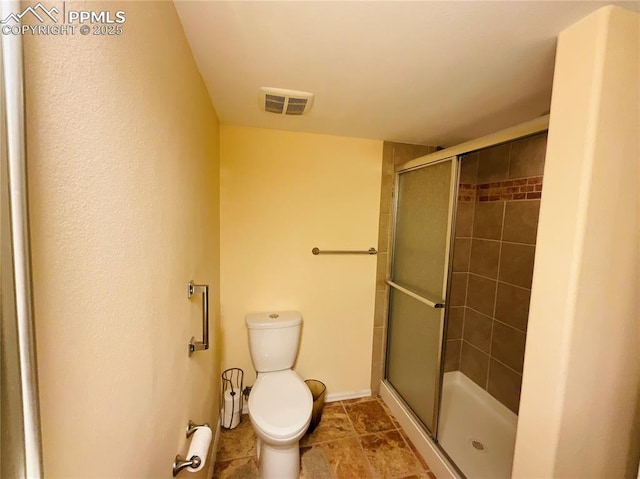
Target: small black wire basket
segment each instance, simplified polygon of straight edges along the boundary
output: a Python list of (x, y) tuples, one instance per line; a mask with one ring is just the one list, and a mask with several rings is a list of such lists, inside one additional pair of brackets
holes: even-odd
[(226, 370), (222, 374), (222, 409), (221, 426), (226, 429), (232, 429), (238, 426), (241, 421), (243, 405), (243, 370), (239, 368), (231, 368)]

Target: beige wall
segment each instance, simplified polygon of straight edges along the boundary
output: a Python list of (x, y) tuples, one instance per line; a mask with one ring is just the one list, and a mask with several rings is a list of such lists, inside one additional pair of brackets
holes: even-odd
[[(200, 336), (201, 301), (186, 298), (186, 283), (191, 279), (211, 285), (212, 339), (215, 346), (219, 306), (218, 121), (192, 57), (172, 2), (119, 3), (118, 7), (128, 14), (123, 37), (69, 36), (25, 36), (28, 158), (35, 304), (45, 477), (169, 477), (175, 453), (184, 453), (187, 420), (217, 422), (218, 399), (217, 348), (188, 357), (187, 344), (191, 335)], [(91, 3), (92, 10), (110, 6)]]
[(616, 7), (605, 7), (561, 33), (558, 43), (545, 172), (544, 194), (542, 199), (524, 369), (522, 396), (514, 465), (514, 477), (636, 477), (640, 449), (638, 429), (638, 387), (640, 383), (640, 368), (638, 363), (639, 211), (639, 145), (639, 15)]
[(370, 385), (376, 258), (368, 255), (348, 256), (313, 256), (310, 249), (366, 249), (376, 245), (383, 142), (358, 139), (223, 125), (221, 129), (221, 287), (223, 351), (223, 367), (242, 367), (245, 372), (245, 384), (252, 384), (255, 376), (249, 353), (244, 317), (248, 312), (291, 309), (301, 311), (305, 320), (296, 369), (303, 378), (316, 378), (326, 383), (329, 394), (368, 390)]

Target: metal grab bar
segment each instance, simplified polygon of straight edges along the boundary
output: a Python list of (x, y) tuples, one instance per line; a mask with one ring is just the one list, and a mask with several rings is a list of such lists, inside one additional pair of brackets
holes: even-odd
[(435, 309), (441, 309), (445, 307), (445, 301), (433, 302), (407, 289), (402, 287), (395, 283), (387, 279), (386, 283), (396, 289), (429, 306)]
[(312, 250), (312, 255), (329, 254), (361, 254), (376, 255), (377, 253), (376, 249), (372, 247), (368, 251), (358, 250), (321, 250), (315, 246)]
[(202, 341), (195, 341), (195, 337), (192, 337), (189, 343), (189, 357), (196, 351), (206, 350), (209, 349), (209, 285), (196, 285), (191, 280), (188, 284), (188, 298), (191, 298), (195, 294), (199, 292), (202, 293), (203, 303), (202, 328), (203, 332), (203, 337)]

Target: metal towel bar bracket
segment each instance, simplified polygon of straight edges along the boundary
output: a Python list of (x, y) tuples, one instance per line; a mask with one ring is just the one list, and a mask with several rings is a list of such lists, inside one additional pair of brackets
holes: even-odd
[[(202, 462), (202, 458), (196, 455), (193, 456), (187, 460), (187, 459), (178, 454), (174, 459), (173, 468), (173, 477), (175, 477), (183, 470), (188, 467), (198, 468)], [(196, 429), (201, 426), (209, 427), (209, 423), (205, 423), (201, 425), (197, 424), (190, 420), (187, 427), (186, 433), (186, 437), (188, 438), (195, 433)]]
[(202, 341), (195, 341), (195, 337), (192, 337), (189, 343), (189, 357), (196, 351), (206, 350), (209, 349), (209, 289), (208, 285), (196, 285), (191, 280), (188, 284), (188, 298), (191, 298), (195, 294), (202, 293), (203, 305), (202, 325), (203, 335)]
[(377, 253), (376, 249), (372, 247), (368, 250), (364, 251), (365, 250), (321, 250), (315, 246), (312, 250), (312, 255), (329, 254), (361, 254), (376, 255)]

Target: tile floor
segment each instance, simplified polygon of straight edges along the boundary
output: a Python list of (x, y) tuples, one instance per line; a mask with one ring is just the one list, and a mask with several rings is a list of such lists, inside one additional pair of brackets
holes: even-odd
[[(321, 422), (312, 434), (306, 435), (301, 441), (301, 479), (436, 479), (428, 466), (417, 452), (380, 398), (369, 397), (325, 404)], [(243, 416), (241, 424), (234, 430), (222, 430), (213, 479), (256, 479), (258, 475), (256, 455), (256, 440), (248, 416)]]

